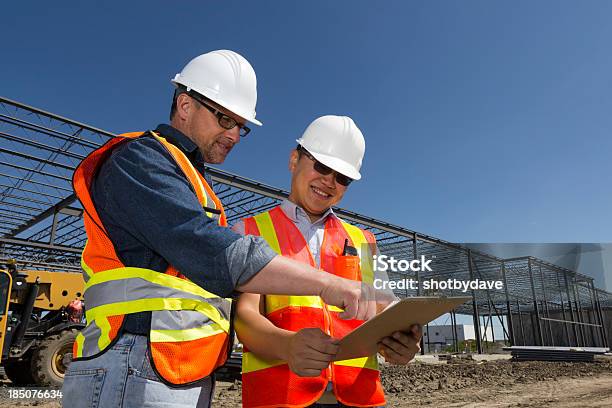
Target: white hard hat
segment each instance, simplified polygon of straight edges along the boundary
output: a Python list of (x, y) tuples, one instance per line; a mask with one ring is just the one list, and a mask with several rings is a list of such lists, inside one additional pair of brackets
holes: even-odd
[(255, 109), (257, 100), (256, 77), (254, 70), (248, 61), (238, 53), (228, 50), (218, 50), (206, 53), (194, 58), (171, 80), (176, 86), (181, 85), (202, 95), (228, 110), (252, 123), (261, 126), (261, 122), (255, 119), (256, 115)]
[(302, 136), (297, 142), (310, 153), (320, 162), (334, 170), (354, 180), (361, 179), (360, 171), (365, 150), (365, 141), (362, 133), (350, 117), (342, 116), (326, 115), (316, 119), (307, 127)]

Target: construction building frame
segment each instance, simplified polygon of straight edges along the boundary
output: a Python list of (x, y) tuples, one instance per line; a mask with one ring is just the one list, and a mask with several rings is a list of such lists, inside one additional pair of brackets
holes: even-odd
[[(372, 232), (377, 239), (380, 253), (408, 260), (423, 256), (432, 260), (433, 272), (390, 273), (390, 279), (443, 280), (449, 279), (503, 281), (503, 290), (476, 290), (465, 293), (457, 290), (429, 291), (404, 289), (395, 291), (399, 297), (434, 294), (471, 296), (471, 300), (451, 313), (449, 317), (454, 329), (454, 349), (458, 351), (456, 328), (458, 315), (470, 315), (475, 329), (477, 350), (482, 353), (491, 342), (502, 341), (510, 345), (590, 347), (611, 347), (612, 331), (612, 294), (595, 286), (592, 278), (533, 257), (503, 259), (341, 208), (335, 208), (336, 213), (342, 218)], [(6, 98), (0, 98), (0, 262), (15, 260), (21, 268), (80, 272), (80, 255), (86, 240), (82, 217), (83, 210), (73, 192), (71, 182), (74, 169), (86, 155), (116, 135)], [(214, 183), (214, 190), (223, 203), (230, 224), (240, 219), (272, 208), (289, 194), (285, 191), (211, 166), (207, 171)], [(493, 325), (502, 332), (498, 339), (486, 337)]]

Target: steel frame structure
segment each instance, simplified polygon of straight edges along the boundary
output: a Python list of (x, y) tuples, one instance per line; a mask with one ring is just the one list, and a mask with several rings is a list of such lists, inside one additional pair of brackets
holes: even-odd
[[(606, 314), (612, 314), (612, 294), (595, 287), (592, 278), (532, 257), (502, 259), (341, 208), (335, 208), (336, 213), (344, 219), (370, 231), (377, 237), (380, 253), (400, 259), (416, 259), (422, 255), (432, 260), (433, 272), (390, 273), (391, 280), (410, 278), (421, 280), (501, 280), (504, 284), (503, 290), (469, 290), (470, 301), (450, 314), (455, 340), (457, 314), (470, 315), (474, 323), (478, 351), (482, 352), (484, 335), (496, 320), (503, 329), (501, 339), (512, 345), (569, 346), (610, 346), (610, 327), (606, 327)], [(109, 132), (4, 98), (0, 98), (0, 260), (14, 259), (22, 266), (35, 269), (80, 271), (80, 254), (86, 239), (82, 219), (82, 209), (72, 190), (71, 179), (74, 169), (87, 154), (115, 135)], [(215, 191), (223, 202), (230, 224), (241, 218), (272, 208), (288, 195), (286, 191), (209, 166), (207, 170), (213, 179)], [(432, 291), (406, 289), (395, 291), (399, 297), (430, 294), (467, 295), (458, 290)]]

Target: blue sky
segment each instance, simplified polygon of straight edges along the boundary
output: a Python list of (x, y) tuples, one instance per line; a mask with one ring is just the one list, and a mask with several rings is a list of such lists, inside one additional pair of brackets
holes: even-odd
[(221, 168), (280, 187), (288, 188), (287, 154), (312, 118), (325, 114), (349, 114), (363, 130), (367, 144), (362, 181), (353, 184), (341, 206), (424, 233), (457, 242), (612, 242), (612, 190), (609, 186), (612, 169), (612, 70), (610, 2), (528, 1), (505, 2), (497, 1), (320, 1), (297, 2), (277, 1), (165, 1), (97, 2), (10, 2), (4, 5), (0, 23), (2, 38), (1, 95), (114, 132), (143, 130), (167, 120), (172, 87), (169, 81), (191, 57), (213, 49), (226, 48), (241, 52), (255, 67), (259, 83), (258, 117), (265, 123), (240, 143)]

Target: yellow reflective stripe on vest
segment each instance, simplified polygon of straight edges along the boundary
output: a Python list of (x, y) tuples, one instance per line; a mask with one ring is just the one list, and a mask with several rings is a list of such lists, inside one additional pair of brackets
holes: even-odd
[(87, 321), (95, 321), (100, 326), (99, 319), (110, 316), (156, 310), (189, 310), (198, 311), (211, 320), (219, 325), (225, 332), (229, 332), (229, 321), (222, 317), (217, 309), (213, 306), (207, 303), (193, 299), (173, 298), (152, 298), (150, 299), (140, 299), (103, 305), (87, 310), (86, 308), (86, 317)]
[[(83, 279), (87, 282), (94, 274), (93, 270), (86, 264), (83, 258), (83, 255), (81, 255), (81, 266), (86, 275)], [(88, 240), (87, 240), (83, 249), (82, 254), (85, 253), (86, 248), (87, 246)]]
[(343, 221), (342, 224), (352, 241), (354, 246), (357, 250), (360, 257), (360, 261), (362, 281), (365, 283), (372, 284), (374, 280), (373, 265), (373, 255), (372, 250), (362, 230), (359, 228)]
[[(155, 310), (194, 310), (203, 314), (221, 327), (227, 332), (229, 331), (229, 322), (223, 318), (215, 307), (205, 302), (192, 299), (174, 298), (154, 298), (150, 299), (141, 299), (108, 304), (86, 309), (86, 317), (88, 321), (96, 320), (102, 317)], [(186, 280), (144, 268), (124, 267), (95, 273), (89, 280), (85, 286), (85, 291), (96, 284), (133, 278), (139, 278), (158, 285), (168, 287), (208, 299), (219, 298), (219, 297)]]
[(183, 279), (149, 269), (133, 267), (124, 267), (94, 273), (85, 286), (85, 290), (94, 285), (101, 283), (112, 281), (118, 281), (131, 278), (140, 278), (155, 284), (168, 287), (199, 296), (203, 298), (218, 298), (218, 296), (211, 293), (191, 282)]
[(97, 325), (100, 330), (100, 335), (98, 339), (98, 348), (101, 350), (105, 349), (111, 342), (110, 335), (111, 326), (106, 316), (100, 316), (95, 320)]
[(212, 324), (196, 328), (176, 330), (150, 330), (150, 342), (173, 342), (190, 341), (226, 332), (222, 327), (215, 323)]
[[(286, 364), (286, 362), (282, 360), (267, 360), (259, 357), (255, 354), (251, 352), (243, 352), (242, 369), (242, 373), (245, 374), (251, 372), (265, 369), (284, 364)], [(359, 368), (363, 368), (375, 370), (379, 370), (376, 354), (372, 356), (332, 362), (335, 365), (346, 366)]]
[(244, 374), (255, 371), (266, 369), (272, 367), (282, 365), (287, 363), (282, 360), (266, 360), (257, 356), (251, 352), (244, 352), (242, 359), (242, 373)]
[(288, 307), (309, 307), (323, 309), (323, 303), (320, 297), (316, 296), (298, 296), (276, 295), (265, 295), (266, 305), (266, 313), (270, 313)]
[(282, 255), (281, 253), (280, 246), (273, 223), (272, 222), (269, 212), (264, 212), (253, 217), (257, 225), (260, 234), (270, 246), (277, 254)]
[(376, 355), (372, 356), (338, 361), (333, 362), (334, 365), (346, 366), (362, 368), (377, 370), (379, 369), (378, 363)]

